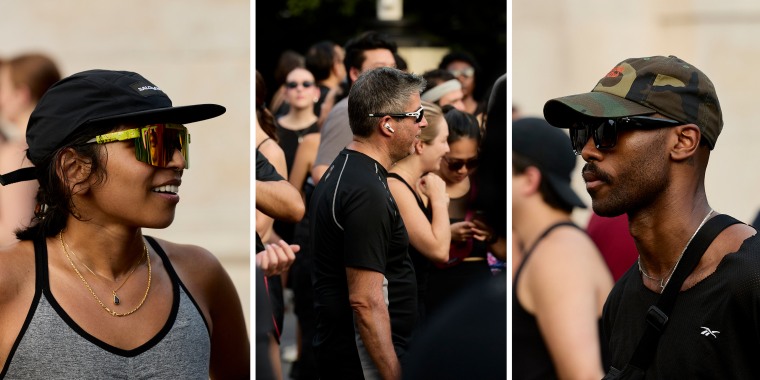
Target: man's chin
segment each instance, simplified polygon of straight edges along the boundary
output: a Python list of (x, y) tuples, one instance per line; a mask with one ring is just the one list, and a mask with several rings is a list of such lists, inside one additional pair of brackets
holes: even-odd
[(616, 217), (626, 213), (625, 209), (617, 207), (611, 207), (608, 205), (601, 204), (601, 202), (592, 199), (592, 208), (595, 214), (605, 217)]

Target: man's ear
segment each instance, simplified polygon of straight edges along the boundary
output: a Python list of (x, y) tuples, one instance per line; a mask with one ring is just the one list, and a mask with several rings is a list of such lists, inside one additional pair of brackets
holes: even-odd
[(92, 167), (92, 163), (89, 159), (85, 159), (78, 154), (73, 148), (67, 148), (60, 153), (57, 158), (56, 172), (64, 185), (69, 187), (72, 194), (78, 194), (86, 192), (90, 188), (90, 184), (88, 180), (90, 176)]
[(348, 74), (350, 76), (351, 80), (352, 83), (356, 81), (361, 73), (362, 72), (358, 69), (354, 67), (351, 67)]
[(681, 161), (691, 158), (697, 151), (700, 145), (701, 137), (701, 132), (698, 126), (694, 124), (686, 124), (673, 128), (672, 132), (675, 136), (675, 142), (671, 150), (671, 158), (677, 161)]

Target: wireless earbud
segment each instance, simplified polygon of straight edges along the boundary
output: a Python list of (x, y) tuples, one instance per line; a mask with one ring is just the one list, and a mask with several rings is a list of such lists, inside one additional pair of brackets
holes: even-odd
[(395, 133), (395, 130), (390, 126), (391, 125), (387, 123), (383, 126), (390, 131), (390, 132)]

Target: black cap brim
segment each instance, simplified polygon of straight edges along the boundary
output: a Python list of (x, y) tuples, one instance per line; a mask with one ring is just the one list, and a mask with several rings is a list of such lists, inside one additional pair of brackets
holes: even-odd
[(555, 192), (565, 203), (576, 207), (583, 208), (587, 207), (583, 201), (582, 201), (565, 180), (564, 181), (555, 175), (548, 172), (544, 174), (546, 179), (550, 186)]
[(85, 124), (101, 124), (113, 122), (142, 124), (145, 123), (171, 123), (186, 124), (210, 119), (221, 115), (226, 112), (226, 108), (220, 105), (214, 104), (200, 104), (194, 105), (152, 109), (148, 110), (114, 115), (90, 120)]

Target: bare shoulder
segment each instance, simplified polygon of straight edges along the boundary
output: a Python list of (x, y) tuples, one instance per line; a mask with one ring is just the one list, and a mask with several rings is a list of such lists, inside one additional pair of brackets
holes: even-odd
[(153, 238), (158, 242), (165, 252), (175, 270), (186, 285), (189, 283), (197, 283), (212, 282), (220, 275), (224, 273), (224, 269), (216, 256), (205, 248), (196, 245), (175, 243), (163, 239)]
[(26, 241), (19, 242), (0, 248), (0, 306), (14, 301), (21, 294), (23, 294), (30, 289), (34, 290), (35, 272), (34, 250), (31, 242)]
[(398, 179), (393, 177), (389, 176), (387, 180), (388, 186), (397, 204), (404, 203), (413, 202), (416, 206), (416, 199), (414, 195), (406, 185), (405, 183)]
[(529, 270), (533, 279), (542, 282), (548, 279), (553, 279), (551, 282), (564, 283), (556, 279), (572, 279), (581, 278), (590, 279), (608, 276), (608, 270), (597, 247), (584, 231), (573, 227), (560, 227), (551, 232), (536, 246), (530, 258), (526, 264), (526, 271)]
[(311, 149), (316, 149), (319, 145), (321, 138), (321, 137), (320, 133), (316, 132), (312, 133), (309, 133), (304, 136), (302, 141), (300, 147), (305, 147)]
[(751, 226), (743, 223), (739, 223), (728, 227), (722, 232), (716, 240), (717, 243), (725, 246), (722, 250), (726, 252), (737, 252), (745, 240), (757, 234), (757, 230)]
[(594, 302), (601, 313), (601, 306), (613, 284), (612, 277), (597, 247), (584, 231), (573, 227), (561, 227), (553, 231), (538, 244), (525, 263), (524, 273), (522, 282), (528, 286), (522, 290), (521, 300), (527, 309), (533, 311), (537, 305), (553, 304), (562, 300), (564, 304), (571, 304), (575, 302)]
[(271, 161), (280, 159), (284, 159), (284, 152), (280, 146), (273, 140), (269, 139), (263, 144), (259, 147), (259, 151), (271, 162)]
[(544, 238), (536, 248), (536, 252), (541, 252), (541, 256), (545, 256), (554, 261), (558, 260), (563, 261), (573, 261), (591, 259), (595, 257), (601, 257), (597, 247), (584, 231), (574, 227), (568, 226), (557, 228)]
[(704, 254), (701, 263), (703, 266), (710, 267), (709, 272), (712, 272), (721, 260), (726, 256), (739, 251), (744, 243), (757, 235), (757, 231), (752, 226), (742, 223), (738, 223), (728, 227), (719, 234), (712, 243)]

